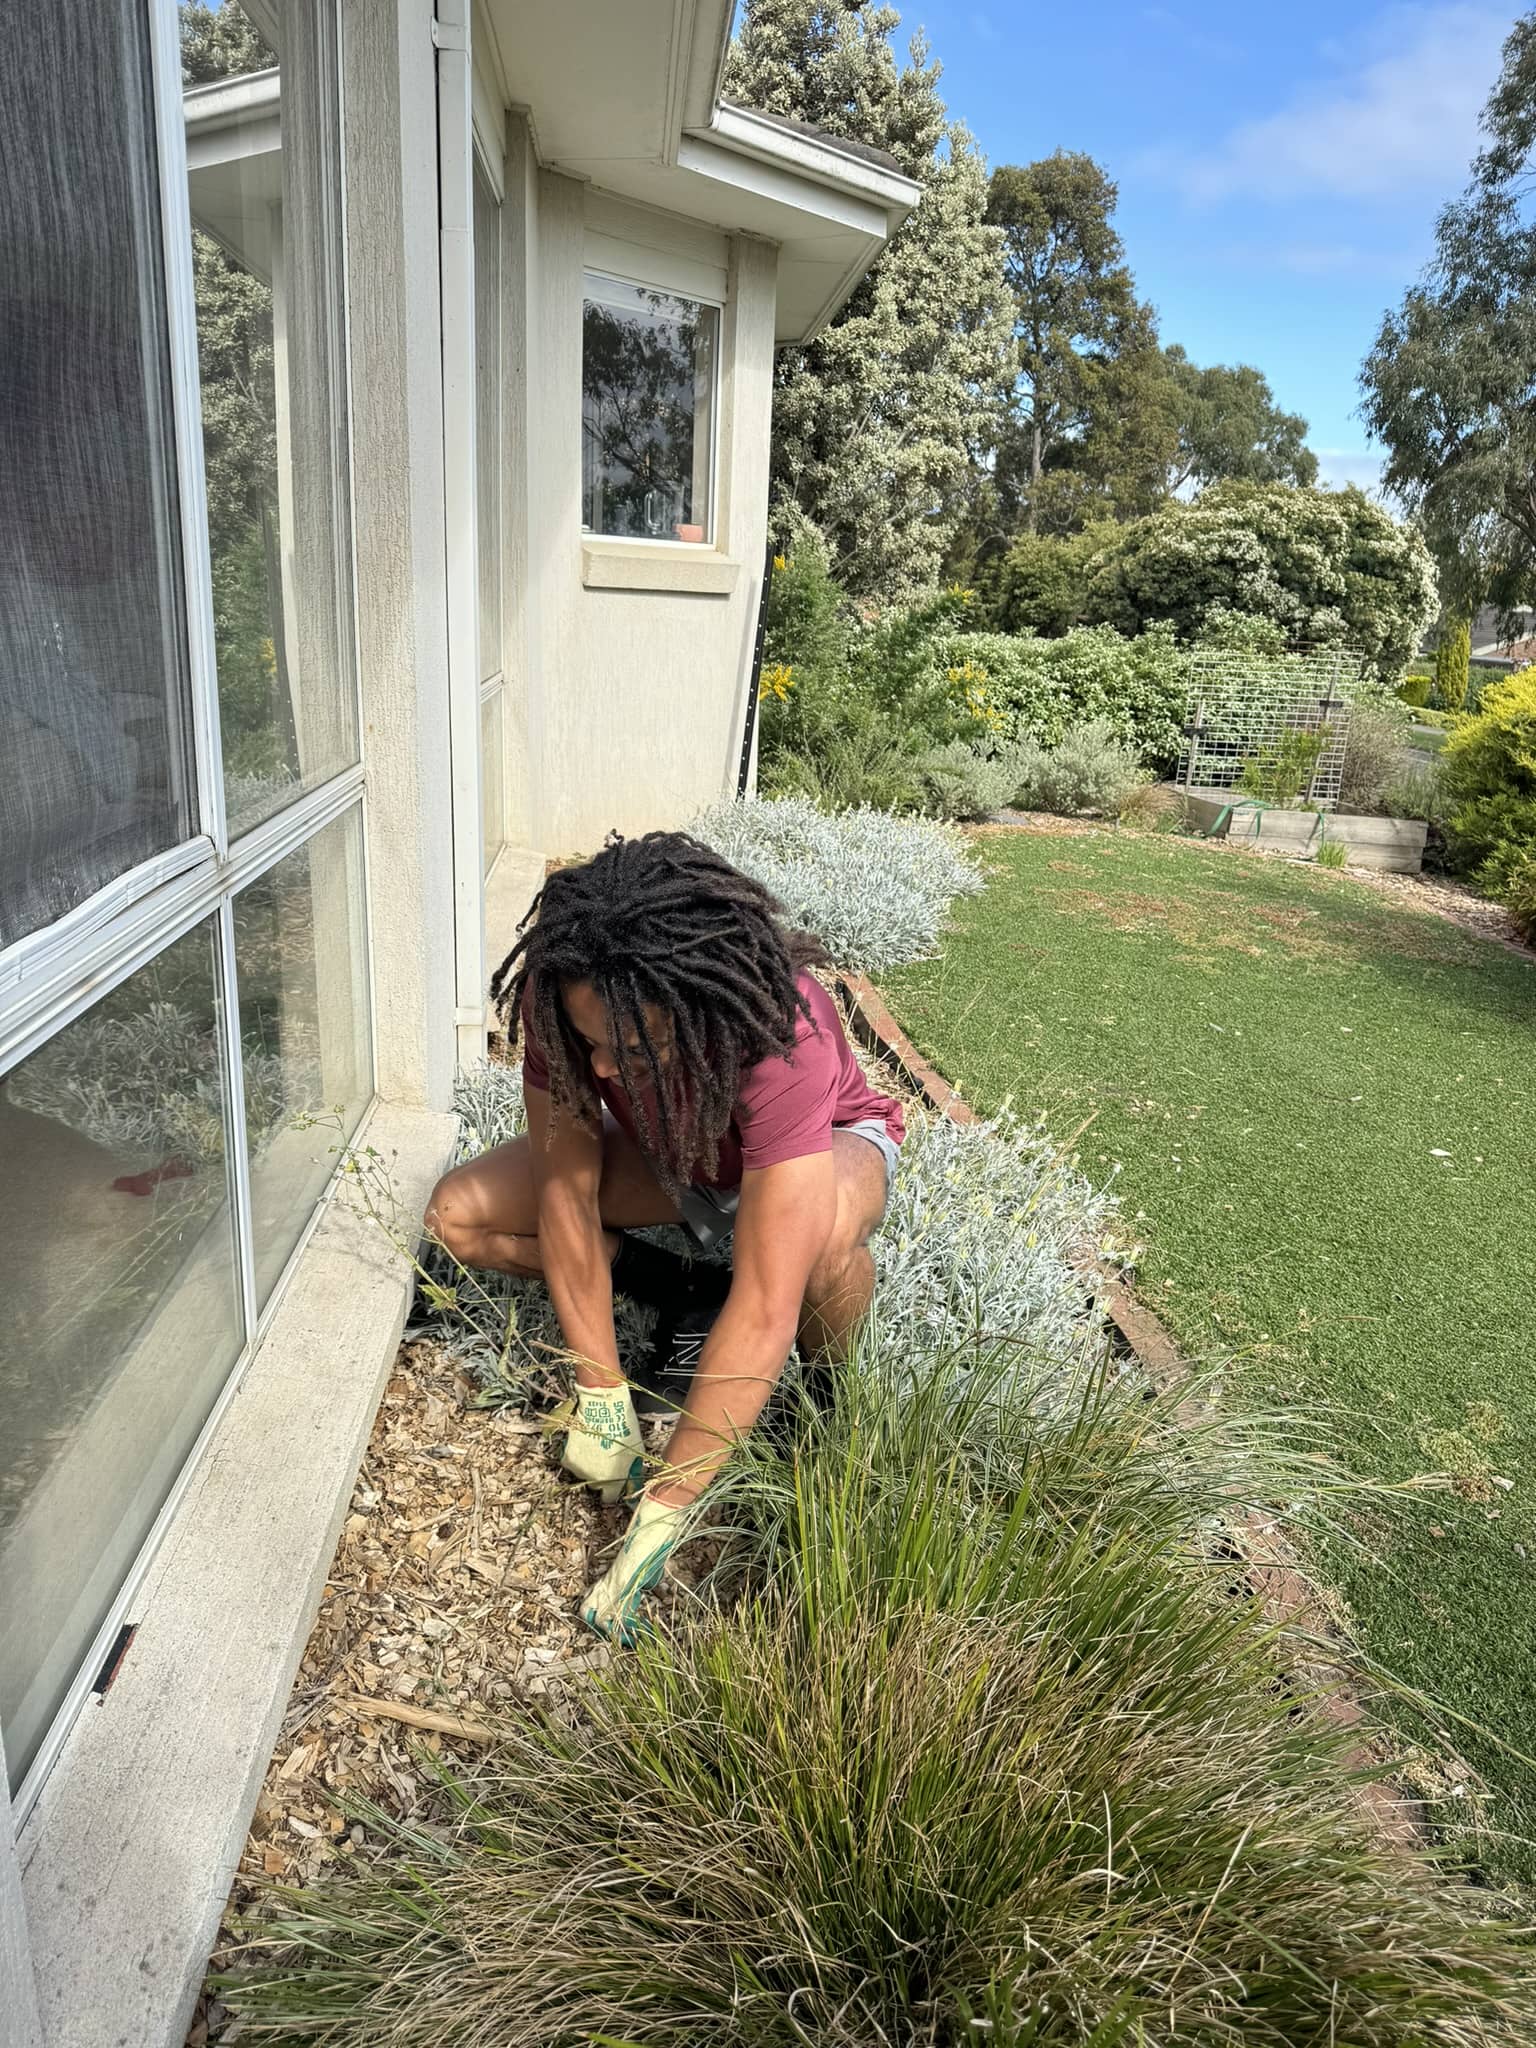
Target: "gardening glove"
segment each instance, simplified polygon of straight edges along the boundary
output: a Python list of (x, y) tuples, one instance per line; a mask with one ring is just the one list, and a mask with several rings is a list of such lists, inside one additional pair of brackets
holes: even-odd
[(667, 1506), (642, 1493), (635, 1508), (617, 1559), (586, 1595), (581, 1608), (583, 1621), (599, 1635), (628, 1647), (634, 1643), (636, 1617), (642, 1596), (660, 1580), (668, 1556), (677, 1544), (690, 1509)]
[(567, 1434), (561, 1462), (565, 1471), (599, 1493), (605, 1505), (613, 1505), (639, 1490), (643, 1469), (643, 1445), (629, 1388), (623, 1384), (595, 1388), (575, 1386), (576, 1411)]

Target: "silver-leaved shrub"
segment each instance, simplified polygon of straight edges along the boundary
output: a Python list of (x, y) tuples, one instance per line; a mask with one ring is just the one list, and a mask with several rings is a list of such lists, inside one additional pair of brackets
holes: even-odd
[(784, 906), (790, 923), (818, 936), (841, 968), (872, 972), (932, 954), (955, 897), (980, 892), (983, 881), (963, 835), (935, 822), (861, 808), (828, 815), (803, 798), (714, 805), (694, 818), (689, 831), (770, 889)]
[[(915, 1377), (930, 1369), (936, 1349), (958, 1358), (996, 1339), (1018, 1344), (1021, 1369), (1034, 1384), (1049, 1376), (1066, 1386), (1076, 1367), (1100, 1356), (1101, 1324), (1081, 1255), (1098, 1250), (1115, 1206), (1038, 1132), (1007, 1117), (962, 1127), (920, 1111), (910, 1114), (889, 1212), (872, 1246), (879, 1278), (874, 1307), (881, 1369)], [(434, 1252), (430, 1268), (443, 1289), (426, 1325), (480, 1377), (490, 1395), (518, 1401), (556, 1360), (563, 1339), (543, 1283), (453, 1272), (444, 1254)], [(521, 1072), (516, 1066), (486, 1065), (464, 1073), (458, 1081), (456, 1162), (472, 1158), (524, 1130)], [(650, 1330), (650, 1317), (621, 1299), (616, 1320), (621, 1359), (633, 1366)], [(681, 1231), (650, 1233), (676, 1251), (690, 1248)]]

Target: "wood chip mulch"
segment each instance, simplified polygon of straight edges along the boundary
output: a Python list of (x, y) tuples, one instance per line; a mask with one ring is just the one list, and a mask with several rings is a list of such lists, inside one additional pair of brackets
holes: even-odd
[[(558, 1475), (558, 1415), (544, 1420), (476, 1405), (480, 1388), (439, 1345), (420, 1338), (403, 1343), (380, 1407), (239, 1867), (211, 1970), (228, 1961), (236, 1919), (258, 1914), (268, 1885), (314, 1886), (338, 1863), (371, 1852), (367, 1829), (343, 1810), (347, 1799), (362, 1796), (399, 1818), (422, 1821), (434, 1811), (434, 1789), (421, 1752), (473, 1762), (494, 1725), (530, 1701), (570, 1715), (583, 1677), (606, 1666), (610, 1652), (580, 1623), (577, 1604), (622, 1534), (625, 1516)], [(718, 1552), (706, 1538), (687, 1547), (652, 1600), (675, 1608)], [(195, 2011), (187, 2048), (233, 2044), (243, 2030), (207, 1989)]]

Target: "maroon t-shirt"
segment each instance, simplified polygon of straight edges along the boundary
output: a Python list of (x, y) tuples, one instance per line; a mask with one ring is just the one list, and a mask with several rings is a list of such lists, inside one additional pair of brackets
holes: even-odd
[[(848, 1043), (832, 998), (812, 975), (802, 974), (797, 985), (809, 1003), (810, 1015), (797, 1014), (794, 1050), (788, 1056), (772, 1055), (744, 1073), (733, 1114), (712, 1172), (695, 1171), (696, 1184), (725, 1189), (739, 1187), (743, 1172), (832, 1150), (832, 1130), (868, 1120), (880, 1121), (895, 1144), (904, 1137), (904, 1121), (898, 1102), (870, 1088)], [(524, 1086), (548, 1090), (549, 1069), (534, 1029), (530, 991), (522, 1004)], [(640, 1135), (630, 1098), (620, 1082), (594, 1077), (598, 1095), (623, 1129), (639, 1143)]]

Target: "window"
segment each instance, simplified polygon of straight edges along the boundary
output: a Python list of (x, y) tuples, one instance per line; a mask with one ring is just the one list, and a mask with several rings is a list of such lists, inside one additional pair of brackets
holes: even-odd
[(587, 273), (583, 327), (583, 530), (604, 536), (698, 543), (712, 539), (713, 415), (720, 309), (657, 289)]
[[(364, 966), (362, 859), (359, 813), (353, 809), (275, 866), (235, 898), (233, 922), (250, 1161), (251, 1205), (257, 1303), (265, 1302), (335, 1166), (331, 1149), (354, 1130), (372, 1087)], [(295, 1121), (313, 1115), (316, 1125)]]
[(198, 831), (183, 615), (150, 63), (145, 12), (137, 0), (57, 0), (11, 47), (0, 73), (0, 279), (0, 465), (6, 496), (0, 536), (0, 947), (51, 923), (118, 877)]
[(359, 758), (346, 577), (345, 394), (339, 371), (341, 248), (334, 58), (325, 7), (281, 6), (282, 62), (233, 0), (228, 0), (185, 57), (189, 87), (185, 100), (199, 369), (225, 798), (231, 833), (250, 827)]
[(0, 1707), (8, 1765), (19, 1778), (31, 1761), (238, 1355), (244, 1336), (231, 1216), (226, 1072), (214, 925), (204, 921), (0, 1079), (0, 1218), (5, 1314), (0, 1330), (0, 1405), (6, 1418), (0, 1472)]
[(0, 76), (0, 445), (9, 492), (0, 527), (0, 1296), (0, 1717), (18, 1802), (30, 1801), (122, 1618), (182, 1473), (255, 1339), (259, 1315), (334, 1169), (335, 1120), (350, 1134), (373, 1093), (364, 931), (362, 788), (352, 623), (335, 0), (275, 0), (180, 10), (140, 0), (58, 0), (35, 15)]

